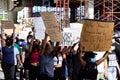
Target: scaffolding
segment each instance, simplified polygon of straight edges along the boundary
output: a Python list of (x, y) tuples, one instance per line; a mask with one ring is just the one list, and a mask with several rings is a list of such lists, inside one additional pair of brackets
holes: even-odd
[[(61, 28), (66, 27), (66, 28), (69, 27), (70, 23), (69, 25), (69, 0), (56, 0), (56, 16), (59, 22), (60, 22)], [(62, 9), (63, 6), (63, 11)], [(63, 16), (63, 20), (62, 19)], [(62, 13), (63, 12), (65, 13)], [(63, 25), (62, 23), (63, 22)]]
[(61, 0), (56, 0), (56, 17), (60, 25), (60, 29), (62, 29), (62, 5), (63, 1)]
[(63, 19), (62, 18), (62, 2), (63, 4), (62, 0), (56, 0), (56, 18), (59, 20)]
[(115, 21), (115, 22), (114, 28), (117, 29), (115, 28), (119, 29), (120, 27), (120, 11), (119, 13), (120, 9), (119, 7), (120, 5), (120, 1), (118, 0), (99, 0), (97, 1), (95, 0), (94, 4), (95, 8), (94, 7), (95, 12), (93, 13), (95, 13), (94, 18), (100, 20), (104, 20)]
[(69, 27), (70, 27), (69, 21), (70, 23), (69, 18), (69, 0), (64, 0), (64, 27), (68, 28)]

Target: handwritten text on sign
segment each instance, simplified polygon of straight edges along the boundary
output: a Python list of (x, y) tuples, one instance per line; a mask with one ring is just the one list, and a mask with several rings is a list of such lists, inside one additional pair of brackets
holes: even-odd
[(12, 29), (16, 26), (14, 26), (14, 22), (11, 20), (4, 20), (2, 21), (1, 22), (1, 27), (5, 29)]
[(113, 30), (114, 22), (106, 22), (91, 20), (83, 20), (83, 27), (80, 40), (82, 45), (84, 46), (85, 51), (104, 51), (109, 50), (110, 46), (111, 46), (111, 42), (113, 33)]
[(58, 41), (63, 41), (63, 38), (61, 33), (59, 29), (59, 25), (57, 23), (57, 19), (55, 17), (53, 12), (41, 12), (41, 15), (46, 28), (50, 37), (51, 41), (55, 42)]
[(63, 32), (62, 34), (63, 36), (63, 40), (64, 38), (63, 42), (60, 43), (61, 46), (72, 46), (73, 45), (72, 36), (72, 32)]

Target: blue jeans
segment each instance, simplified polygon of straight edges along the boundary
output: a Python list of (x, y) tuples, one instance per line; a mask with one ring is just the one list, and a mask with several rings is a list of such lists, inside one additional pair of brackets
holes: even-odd
[(108, 67), (108, 80), (116, 80), (117, 72), (117, 71), (116, 67)]

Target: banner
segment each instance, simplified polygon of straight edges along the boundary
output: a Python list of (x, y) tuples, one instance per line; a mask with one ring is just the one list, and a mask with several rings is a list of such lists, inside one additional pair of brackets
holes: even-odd
[(80, 39), (81, 43), (84, 48), (85, 51), (106, 51), (110, 49), (112, 40), (113, 32), (114, 22), (107, 22), (109, 21), (105, 22), (101, 21), (89, 20), (83, 20), (83, 28), (81, 33), (81, 37)]
[(45, 26), (41, 17), (34, 17), (34, 26), (36, 31), (35, 36), (35, 38), (40, 39), (44, 39), (45, 35)]
[(41, 16), (44, 22), (46, 28), (50, 37), (51, 41), (56, 42), (57, 41), (61, 41), (59, 42), (63, 41), (63, 39), (60, 29), (59, 31), (59, 26), (57, 22), (57, 19), (55, 17), (53, 12), (41, 12)]
[(14, 22), (11, 20), (2, 20), (1, 23), (1, 27), (4, 29), (12, 29), (16, 26), (14, 26)]

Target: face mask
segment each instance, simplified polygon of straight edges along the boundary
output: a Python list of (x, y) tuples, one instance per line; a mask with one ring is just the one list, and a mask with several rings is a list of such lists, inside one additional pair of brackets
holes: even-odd
[(112, 46), (111, 49), (114, 50), (115, 50), (115, 46)]
[(96, 59), (95, 58), (91, 58), (91, 62), (96, 62)]
[(115, 39), (112, 39), (112, 43), (115, 43)]
[(29, 39), (28, 41), (30, 44), (31, 40), (31, 39)]

